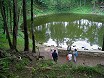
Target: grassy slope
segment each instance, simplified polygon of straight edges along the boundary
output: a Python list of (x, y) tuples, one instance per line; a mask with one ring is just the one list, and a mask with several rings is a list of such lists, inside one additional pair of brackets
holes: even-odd
[(101, 69), (104, 69), (104, 67), (98, 66), (94, 67), (84, 66), (76, 66), (75, 64), (71, 63), (61, 65), (57, 64), (56, 64), (53, 62), (49, 60), (45, 61), (41, 61), (40, 64), (39, 62), (37, 68), (34, 68), (33, 74), (33, 78), (103, 78), (104, 76), (103, 71), (104, 73), (104, 70)]

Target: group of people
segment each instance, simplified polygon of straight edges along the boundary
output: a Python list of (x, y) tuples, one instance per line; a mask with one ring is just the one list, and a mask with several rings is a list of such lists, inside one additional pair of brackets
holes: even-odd
[[(78, 55), (77, 49), (74, 49), (73, 53), (71, 50), (71, 47), (68, 47), (67, 49), (68, 53), (66, 57), (66, 58), (69, 62), (73, 59), (74, 62), (76, 63), (77, 60), (76, 59)], [(56, 63), (58, 59), (58, 52), (55, 51), (57, 50), (52, 50), (51, 48), (51, 52), (52, 58)]]
[(70, 62), (72, 59), (73, 57), (73, 61), (76, 63), (77, 60), (76, 59), (78, 55), (77, 49), (74, 49), (74, 51), (72, 53), (71, 50), (68, 50), (68, 56), (67, 54), (66, 59)]

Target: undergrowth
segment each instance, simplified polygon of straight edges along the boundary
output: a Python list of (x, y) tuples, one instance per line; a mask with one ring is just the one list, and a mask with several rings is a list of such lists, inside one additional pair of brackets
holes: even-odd
[[(103, 69), (102, 71), (102, 67), (104, 70), (104, 67), (102, 66), (97, 66), (93, 67), (87, 66), (76, 66), (75, 64), (71, 63), (60, 65), (62, 64), (56, 64), (50, 60), (46, 60), (48, 61), (43, 61), (43, 63), (40, 62), (40, 65), (38, 61), (38, 65), (35, 69), (35, 71), (33, 71), (33, 77), (31, 78), (104, 78), (104, 73), (103, 75), (104, 71)], [(50, 65), (49, 63), (50, 61)]]

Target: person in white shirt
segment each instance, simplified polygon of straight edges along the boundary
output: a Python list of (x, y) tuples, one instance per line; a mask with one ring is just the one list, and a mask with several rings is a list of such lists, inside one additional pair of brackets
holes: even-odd
[(70, 62), (72, 59), (72, 54), (70, 53), (68, 53), (67, 58), (68, 61)]

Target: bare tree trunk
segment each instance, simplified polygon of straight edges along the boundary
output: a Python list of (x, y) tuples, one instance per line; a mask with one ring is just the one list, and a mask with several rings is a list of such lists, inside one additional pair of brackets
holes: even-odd
[(10, 13), (10, 29), (12, 33), (13, 28), (12, 27), (12, 17), (11, 12), (12, 14), (11, 9), (9, 9)]
[(24, 47), (24, 51), (29, 51), (29, 45), (28, 34), (27, 23), (26, 10), (26, 0), (23, 0), (23, 21), (24, 25), (23, 23), (24, 27), (24, 41), (25, 39)]
[(84, 7), (86, 4), (86, 0), (84, 0)]
[(19, 24), (21, 12), (23, 3), (21, 3), (21, 5), (18, 9), (18, 24)]
[(93, 5), (93, 10), (95, 10), (95, 1)]
[(3, 23), (3, 33), (4, 35), (6, 31), (5, 30), (5, 23)]
[(16, 49), (17, 41), (17, 36), (18, 24), (17, 23), (18, 21), (17, 16), (18, 18), (17, 13), (18, 15), (17, 6), (17, 0), (13, 0), (13, 20), (14, 24), (13, 29), (13, 49)]
[(10, 24), (10, 29), (12, 33), (13, 28), (12, 30), (12, 15), (11, 4), (11, 0), (8, 1), (9, 7), (10, 21), (9, 20)]
[(11, 50), (12, 49), (12, 45), (9, 33), (7, 24), (6, 17), (5, 9), (4, 2), (5, 1), (1, 0), (0, 1), (1, 12), (5, 26), (6, 33), (9, 44)]
[(80, 1), (80, 7), (82, 5), (81, 2), (81, 0)]
[(34, 29), (33, 24), (34, 26), (33, 21), (33, 0), (31, 0), (31, 26), (32, 38), (32, 42), (33, 48), (32, 52), (35, 52), (36, 54), (35, 47), (35, 40), (34, 33)]
[[(8, 25), (8, 7), (6, 7), (6, 15), (7, 27)], [(7, 6), (8, 6), (8, 5), (7, 4)], [(8, 28), (8, 30), (9, 30), (9, 29)]]
[(103, 36), (103, 40), (102, 51), (104, 51), (104, 34)]

